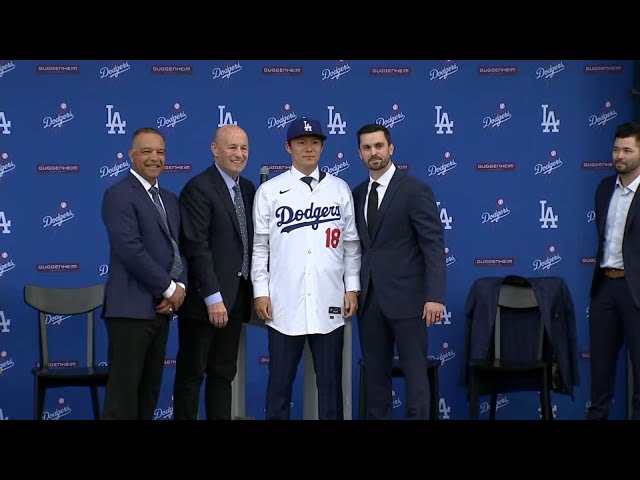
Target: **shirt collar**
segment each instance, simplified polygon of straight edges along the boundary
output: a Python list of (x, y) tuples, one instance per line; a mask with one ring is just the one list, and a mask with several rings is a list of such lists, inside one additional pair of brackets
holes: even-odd
[(393, 162), (391, 162), (391, 165), (389, 169), (377, 180), (373, 180), (370, 175), (369, 180), (369, 188), (374, 181), (381, 185), (387, 188), (396, 170), (396, 168)]
[[(155, 185), (152, 185), (144, 178), (134, 170), (131, 167), (130, 171), (138, 180), (142, 185), (145, 189), (148, 192), (150, 188)], [(157, 179), (156, 178), (155, 188), (156, 186), (159, 190), (159, 183)]]
[(319, 169), (317, 166), (311, 174), (307, 175), (305, 175), (298, 170), (292, 165), (290, 171), (294, 179), (300, 179), (304, 177), (309, 176), (313, 178), (318, 181), (319, 181)]

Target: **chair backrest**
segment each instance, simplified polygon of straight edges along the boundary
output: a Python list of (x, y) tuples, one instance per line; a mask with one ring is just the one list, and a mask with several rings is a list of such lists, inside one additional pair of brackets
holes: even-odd
[(544, 324), (540, 314), (539, 305), (532, 287), (528, 281), (522, 277), (514, 276), (506, 276), (500, 288), (494, 328), (494, 359), (523, 360), (541, 360), (543, 356), (545, 333)]
[(39, 326), (40, 364), (41, 368), (46, 368), (49, 362), (49, 352), (46, 319), (46, 314), (71, 315), (87, 313), (87, 366), (95, 366), (95, 326), (94, 311), (103, 304), (105, 284), (98, 284), (92, 286), (76, 288), (50, 288), (33, 285), (25, 285), (25, 302), (39, 311)]

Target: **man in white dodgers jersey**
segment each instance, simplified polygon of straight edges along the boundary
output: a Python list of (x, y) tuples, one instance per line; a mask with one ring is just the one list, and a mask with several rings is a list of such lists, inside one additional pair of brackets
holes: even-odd
[(345, 318), (352, 316), (357, 310), (360, 285), (359, 275), (361, 255), (359, 238), (356, 227), (351, 190), (344, 180), (319, 171), (318, 165), (326, 137), (318, 121), (303, 116), (290, 123), (285, 148), (293, 160), (291, 169), (263, 183), (256, 192), (253, 214), (255, 231), (251, 274), (257, 315), (266, 322), (268, 332), (269, 370), (266, 412), (266, 419), (289, 419), (293, 384), (305, 344), (308, 339), (313, 359), (318, 391), (318, 419), (343, 420), (342, 373), (342, 356)]

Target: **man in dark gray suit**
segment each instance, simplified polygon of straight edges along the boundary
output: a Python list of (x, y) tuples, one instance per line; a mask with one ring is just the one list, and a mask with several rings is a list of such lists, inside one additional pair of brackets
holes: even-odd
[(247, 164), (249, 152), (248, 136), (244, 130), (236, 125), (225, 125), (217, 130), (211, 145), (215, 163), (189, 181), (180, 194), (180, 204), (182, 215), (182, 248), (188, 262), (190, 287), (178, 319), (179, 342), (174, 389), (174, 419), (197, 419), (201, 385), (205, 375), (205, 410), (207, 419), (230, 419), (231, 413), (232, 382), (237, 372), (237, 359), (242, 323), (250, 320), (253, 293), (250, 276), (253, 235), (252, 212), (255, 188), (251, 181), (240, 176)]
[(129, 154), (132, 165), (129, 175), (105, 191), (102, 207), (102, 217), (107, 230), (110, 246), (110, 263), (103, 310), (108, 336), (109, 377), (104, 400), (104, 419), (151, 420), (156, 407), (161, 385), (171, 314), (184, 303), (186, 276), (185, 262), (179, 251), (180, 213), (177, 196), (159, 186), (158, 179), (165, 166), (165, 141), (160, 131), (150, 128), (143, 128), (134, 133)]
[(427, 378), (427, 326), (441, 320), (445, 299), (445, 260), (443, 230), (431, 187), (416, 178), (398, 170), (391, 160), (394, 148), (389, 130), (382, 125), (370, 124), (362, 127), (357, 133), (360, 156), (369, 170), (370, 178), (354, 189), (356, 222), (362, 247), (361, 282), (361, 295), (359, 300), (358, 325), (363, 359), (365, 366), (365, 386), (367, 394), (366, 419), (392, 419), (392, 366), (395, 342), (407, 387), (406, 418), (411, 419), (427, 419), (429, 410), (429, 390)]
[(596, 257), (596, 266), (592, 281), (589, 320), (591, 371), (591, 402), (587, 415), (587, 419), (606, 419), (612, 402), (618, 355), (624, 339), (629, 350), (633, 376), (632, 418), (640, 420), (640, 209), (636, 195), (640, 181), (640, 124), (626, 123), (619, 126), (615, 133), (611, 159), (618, 174), (603, 178), (597, 189), (595, 199), (596, 222), (598, 234), (598, 249)]

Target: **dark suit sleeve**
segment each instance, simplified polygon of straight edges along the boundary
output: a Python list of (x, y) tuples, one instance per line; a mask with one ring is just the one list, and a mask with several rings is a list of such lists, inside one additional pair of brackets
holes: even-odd
[(132, 201), (129, 197), (114, 189), (110, 189), (105, 192), (102, 208), (102, 217), (107, 230), (110, 244), (114, 255), (116, 255), (125, 267), (128, 273), (141, 283), (148, 286), (155, 296), (161, 297), (163, 292), (171, 285), (171, 279), (169, 273), (150, 255), (142, 241), (135, 209)]
[(422, 250), (425, 264), (425, 282), (424, 289), (425, 301), (445, 303), (445, 273), (444, 232), (433, 193), (430, 187), (422, 182), (419, 182), (414, 195), (410, 203), (411, 207), (410, 216), (412, 225), (415, 230), (421, 250)]
[(217, 275), (213, 257), (209, 243), (209, 237), (211, 233), (212, 212), (213, 206), (208, 199), (212, 194), (203, 190), (199, 183), (192, 182), (187, 184), (180, 194), (181, 228), (181, 247), (190, 268), (190, 276), (197, 286), (192, 281), (191, 288), (198, 287), (198, 294), (203, 299), (210, 295), (221, 291), (220, 283)]

